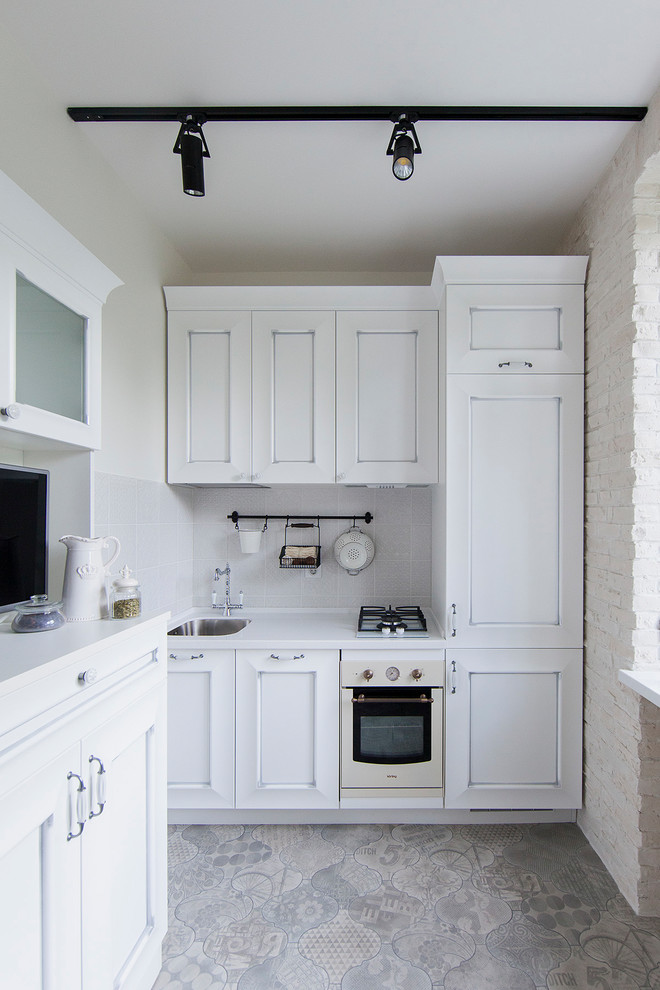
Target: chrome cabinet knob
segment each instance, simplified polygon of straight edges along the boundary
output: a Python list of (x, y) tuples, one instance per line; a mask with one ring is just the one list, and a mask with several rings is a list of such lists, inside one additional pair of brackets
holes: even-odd
[(411, 671), (411, 675), (415, 680), (419, 680), (421, 679), (423, 675), (423, 671), (417, 668)]
[(364, 679), (368, 681), (372, 679), (374, 675), (374, 674), (373, 670), (369, 669), (367, 669), (363, 671), (362, 675)]

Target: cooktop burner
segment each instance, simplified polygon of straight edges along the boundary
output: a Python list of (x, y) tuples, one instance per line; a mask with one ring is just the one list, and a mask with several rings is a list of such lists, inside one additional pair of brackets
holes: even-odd
[(420, 606), (398, 606), (394, 607), (390, 606), (361, 606), (357, 634), (359, 636), (385, 636), (394, 635), (400, 637), (428, 637), (426, 620)]

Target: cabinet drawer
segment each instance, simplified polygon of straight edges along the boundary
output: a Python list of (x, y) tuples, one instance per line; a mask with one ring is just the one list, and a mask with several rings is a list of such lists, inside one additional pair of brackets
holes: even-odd
[[(0, 698), (0, 723), (2, 730), (0, 737), (0, 754), (15, 745), (22, 737), (41, 729), (76, 710), (115, 686), (138, 674), (157, 667), (166, 650), (151, 628), (101, 649), (78, 652), (74, 660), (5, 695)], [(166, 668), (162, 665), (163, 677)]]

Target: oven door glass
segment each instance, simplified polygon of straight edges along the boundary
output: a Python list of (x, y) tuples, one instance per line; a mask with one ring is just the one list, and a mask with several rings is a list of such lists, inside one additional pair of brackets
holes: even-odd
[(432, 710), (432, 703), (428, 689), (404, 688), (389, 689), (376, 687), (354, 689), (352, 702), (353, 714), (353, 760), (358, 763), (381, 764), (414, 764), (431, 761), (432, 756)]

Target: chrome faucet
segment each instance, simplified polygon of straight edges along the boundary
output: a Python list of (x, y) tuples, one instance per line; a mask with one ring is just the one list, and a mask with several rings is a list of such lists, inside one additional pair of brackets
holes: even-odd
[(214, 574), (214, 582), (218, 582), (222, 576), (226, 576), (225, 589), (225, 599), (223, 603), (218, 603), (216, 589), (212, 593), (212, 608), (222, 608), (224, 616), (230, 616), (232, 609), (238, 609), (243, 608), (243, 591), (239, 591), (239, 604), (231, 603), (230, 580), (230, 574), (231, 574), (229, 562), (227, 562), (226, 568), (222, 570), (216, 567)]

